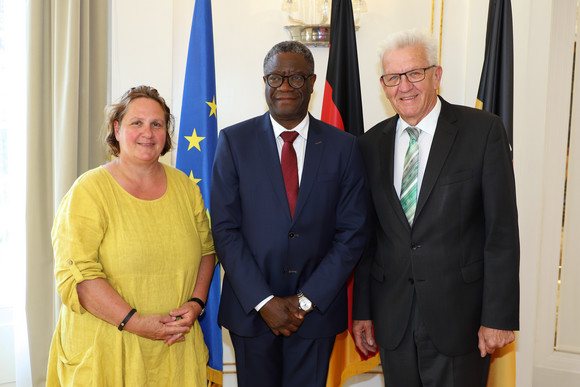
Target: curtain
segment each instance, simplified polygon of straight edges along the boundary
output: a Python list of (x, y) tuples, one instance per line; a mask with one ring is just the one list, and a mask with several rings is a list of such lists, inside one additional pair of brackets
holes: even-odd
[(32, 382), (34, 386), (44, 385), (49, 349), (60, 306), (60, 302), (55, 290), (52, 247), (50, 233), (55, 212), (62, 198), (79, 174), (103, 163), (106, 155), (101, 133), (104, 106), (107, 102), (108, 82), (108, 57), (109, 37), (108, 32), (109, 0), (28, 0), (28, 95), (27, 99), (26, 240), (26, 303), (25, 307)]

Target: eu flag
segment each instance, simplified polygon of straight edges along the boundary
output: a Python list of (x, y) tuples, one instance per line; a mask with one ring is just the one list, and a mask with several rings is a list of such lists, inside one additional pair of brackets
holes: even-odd
[[(186, 68), (177, 152), (176, 167), (184, 172), (199, 186), (205, 202), (206, 208), (209, 208), (211, 171), (217, 142), (217, 114), (214, 55), (211, 4), (211, 0), (196, 0), (191, 30)], [(199, 319), (206, 343), (209, 350), (208, 379), (211, 384), (223, 385), (223, 353), (221, 329), (217, 322), (220, 296), (220, 268), (217, 264), (210, 288), (205, 312)]]

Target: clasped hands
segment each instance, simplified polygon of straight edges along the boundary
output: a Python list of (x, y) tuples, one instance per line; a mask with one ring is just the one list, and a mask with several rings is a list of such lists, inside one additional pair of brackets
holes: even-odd
[(271, 330), (276, 336), (280, 335), (289, 336), (298, 330), (304, 319), (304, 316), (308, 313), (298, 308), (299, 303), (297, 295), (285, 297), (284, 298), (274, 297), (267, 302), (259, 311), (259, 313)]
[(197, 303), (191, 302), (187, 302), (178, 308), (170, 311), (168, 315), (156, 314), (149, 314), (141, 315), (137, 313), (130, 319), (125, 328), (127, 330), (140, 336), (154, 340), (162, 340), (169, 345), (186, 340), (184, 334), (188, 332), (195, 321), (201, 313), (201, 308)]

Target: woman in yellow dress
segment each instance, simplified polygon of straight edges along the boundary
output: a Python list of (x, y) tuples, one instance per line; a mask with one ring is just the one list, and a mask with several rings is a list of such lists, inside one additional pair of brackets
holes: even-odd
[(198, 187), (183, 173), (159, 162), (159, 157), (171, 149), (172, 116), (163, 98), (152, 87), (140, 86), (127, 91), (119, 103), (108, 107), (108, 130), (107, 143), (115, 159), (80, 176), (63, 199), (55, 219), (52, 232), (57, 287), (63, 303), (51, 346), (46, 386), (205, 386), (208, 354), (197, 318), (203, 311), (215, 265), (215, 253), (205, 206)]

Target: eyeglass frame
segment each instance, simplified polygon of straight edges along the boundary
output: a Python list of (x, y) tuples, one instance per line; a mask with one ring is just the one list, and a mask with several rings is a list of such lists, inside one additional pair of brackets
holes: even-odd
[[(420, 68), (413, 69), (403, 73), (392, 73), (381, 75), (380, 79), (383, 84), (387, 87), (392, 87), (399, 86), (401, 82), (403, 74), (406, 77), (408, 82), (411, 83), (417, 83), (423, 81), (426, 77), (426, 70), (436, 67), (438, 66), (436, 65), (431, 65), (431, 66)], [(409, 78), (407, 74), (419, 70), (423, 70), (423, 78), (419, 80), (411, 81)], [(384, 77), (388, 76), (392, 76), (395, 75), (399, 76), (399, 81), (397, 84), (393, 85), (387, 85), (384, 79)]]
[[(283, 85), (286, 79), (289, 85), (289, 86), (293, 88), (294, 89), (299, 89), (303, 87), (306, 83), (306, 81), (314, 75), (313, 73), (308, 75), (304, 75), (300, 74), (297, 73), (285, 76), (280, 74), (274, 73), (269, 73), (271, 74), (264, 75), (265, 80), (269, 87), (277, 89)], [(277, 86), (272, 86), (269, 81), (269, 76), (274, 75), (281, 77), (282, 78), (282, 82)], [(290, 78), (296, 76), (297, 76), (303, 79), (303, 84), (298, 87), (297, 87), (290, 83)]]

